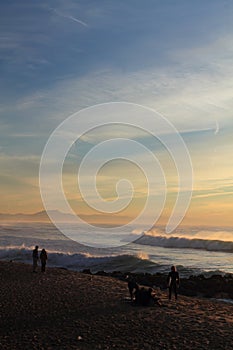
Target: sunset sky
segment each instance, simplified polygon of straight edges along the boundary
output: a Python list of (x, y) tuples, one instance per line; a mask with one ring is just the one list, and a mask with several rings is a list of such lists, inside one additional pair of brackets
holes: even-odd
[[(70, 115), (84, 108), (102, 103), (123, 101), (143, 105), (157, 111), (173, 124), (183, 138), (190, 153), (193, 169), (193, 192), (190, 207), (184, 220), (184, 224), (232, 226), (233, 222), (233, 19), (233, 2), (229, 0), (119, 0), (91, 0), (17, 1), (1, 1), (0, 22), (1, 83), (0, 106), (0, 182), (1, 190), (0, 213), (33, 213), (44, 209), (40, 195), (39, 182), (39, 164), (44, 147), (52, 131)], [(119, 216), (116, 220), (133, 217), (142, 209), (146, 198), (146, 181), (142, 172), (130, 162), (117, 160), (109, 163), (101, 169), (97, 179), (98, 191), (108, 202), (116, 198), (115, 184), (123, 177), (129, 179), (134, 185), (135, 192), (132, 203)], [(81, 160), (88, 150), (103, 140), (114, 136), (113, 130), (107, 127), (95, 130), (85, 135), (71, 149), (64, 165), (63, 183), (66, 196), (73, 209), (83, 216), (97, 214), (84, 203), (77, 189), (77, 170)], [(118, 128), (115, 132), (118, 137), (123, 136), (140, 142), (157, 154), (167, 180), (167, 196), (161, 222), (165, 222), (174, 205), (178, 188), (176, 169), (165, 148), (149, 135), (134, 129)], [(126, 190), (125, 197), (131, 197)]]

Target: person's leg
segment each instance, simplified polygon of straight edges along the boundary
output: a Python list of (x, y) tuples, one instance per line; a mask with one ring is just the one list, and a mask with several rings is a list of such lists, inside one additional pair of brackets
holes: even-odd
[(178, 285), (174, 284), (174, 290), (175, 298), (177, 301), (177, 286)]
[(37, 266), (37, 260), (35, 259), (33, 259), (33, 272), (36, 272)]
[(172, 288), (170, 285), (169, 290), (169, 300), (171, 300)]
[(130, 285), (129, 290), (129, 292), (131, 300), (133, 300), (133, 289)]

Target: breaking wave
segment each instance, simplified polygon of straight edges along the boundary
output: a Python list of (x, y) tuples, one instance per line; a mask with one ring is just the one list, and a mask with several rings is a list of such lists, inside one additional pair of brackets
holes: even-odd
[(136, 240), (134, 243), (142, 245), (154, 246), (167, 248), (190, 249), (198, 249), (210, 251), (233, 252), (233, 241), (224, 241), (222, 240), (194, 238), (170, 236), (158, 235), (159, 236), (149, 234), (145, 234), (145, 235)]
[[(88, 253), (68, 253), (56, 252), (47, 250), (49, 258), (49, 266), (66, 268), (81, 271), (84, 269), (89, 269), (93, 272), (95, 272), (103, 270), (107, 272), (117, 271), (126, 272), (140, 272), (149, 271), (153, 272), (157, 270), (158, 264), (150, 261), (147, 255), (139, 253), (138, 255), (132, 255), (128, 254), (103, 256), (94, 256)], [(32, 259), (32, 247), (26, 247), (23, 245), (20, 247), (0, 247), (0, 260), (16, 261), (18, 262), (31, 263)]]

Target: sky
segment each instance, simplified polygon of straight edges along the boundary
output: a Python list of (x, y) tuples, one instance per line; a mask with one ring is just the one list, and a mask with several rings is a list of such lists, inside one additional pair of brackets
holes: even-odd
[[(39, 170), (42, 153), (48, 139), (53, 131), (71, 115), (85, 108), (104, 103), (121, 102), (135, 103), (155, 110), (174, 126), (183, 139), (190, 154), (193, 170), (193, 186), (191, 203), (183, 220), (183, 224), (233, 226), (233, 164), (232, 160), (233, 138), (233, 2), (229, 0), (118, 0), (97, 0), (12, 1), (1, 1), (0, 22), (0, 66), (1, 74), (0, 89), (0, 186), (1, 190), (0, 213), (33, 213), (44, 209), (40, 194), (39, 179)], [(172, 211), (179, 187), (176, 168), (166, 148), (151, 135), (140, 130), (120, 127), (115, 129), (104, 127), (88, 132), (72, 147), (64, 163), (63, 176), (64, 191), (71, 206), (83, 218), (101, 214), (89, 207), (82, 197), (77, 184), (77, 171), (85, 154), (99, 143), (109, 138), (124, 137), (140, 142), (157, 156), (166, 178), (167, 197), (160, 221), (165, 223)], [(117, 198), (116, 185), (121, 178), (126, 178), (134, 185), (134, 196), (127, 186), (122, 194), (127, 202), (132, 196), (132, 201), (118, 215), (103, 214), (101, 220), (123, 222), (139, 214), (145, 204), (147, 196), (147, 180), (140, 168), (125, 160), (115, 159), (101, 168), (96, 179), (99, 193), (109, 203)], [(147, 152), (138, 154), (138, 159), (147, 159)], [(159, 181), (154, 196), (160, 195)]]

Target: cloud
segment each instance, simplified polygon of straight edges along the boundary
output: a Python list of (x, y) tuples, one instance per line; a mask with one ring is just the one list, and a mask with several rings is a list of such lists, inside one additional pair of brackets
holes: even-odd
[[(231, 102), (233, 78), (233, 71), (230, 75), (228, 71), (222, 70), (221, 74), (216, 74), (205, 72), (201, 74), (196, 72), (182, 73), (180, 68), (169, 71), (155, 68), (126, 74), (116, 70), (95, 71), (78, 78), (69, 78), (55, 85), (48, 91), (44, 90), (40, 96), (29, 97), (29, 103), (43, 105), (47, 104), (48, 112), (50, 115), (55, 114), (59, 110), (57, 114), (57, 120), (75, 112), (82, 108), (100, 103), (119, 101), (127, 101), (142, 104), (153, 108), (163, 114), (182, 131), (195, 130), (209, 128), (216, 130), (225, 126), (231, 119), (231, 109), (233, 106), (233, 102)], [(55, 109), (53, 114), (52, 107)], [(28, 107), (25, 103), (24, 107)]]
[(217, 197), (219, 196), (224, 197), (228, 195), (233, 195), (233, 191), (229, 192), (224, 192), (210, 193), (195, 195), (194, 194), (193, 198), (202, 198)]
[(39, 156), (32, 156), (27, 155), (23, 156), (10, 156), (3, 153), (1, 154), (0, 155), (0, 164), (2, 171), (2, 175), (8, 177), (6, 176), (12, 177), (12, 174), (20, 180), (20, 179), (23, 181), (27, 179), (32, 179), (34, 183), (35, 182), (37, 178), (39, 166), (40, 158)]
[[(22, 62), (27, 63), (23, 70), (21, 66), (16, 67), (18, 76), (20, 70), (27, 75), (26, 81), (32, 79), (33, 87), (29, 93), (25, 93), (19, 97), (15, 106), (29, 115), (34, 127), (32, 119), (53, 120), (54, 124), (79, 109), (98, 103), (117, 101), (127, 101), (140, 103), (156, 109), (162, 113), (182, 131), (211, 128), (215, 131), (222, 128), (231, 119), (233, 71), (231, 62), (233, 55), (231, 35), (215, 27), (215, 11), (221, 14), (220, 23), (228, 12), (215, 2), (210, 9), (207, 3), (197, 8), (182, 0), (179, 5), (166, 4), (143, 6), (138, 2), (132, 10), (130, 3), (116, 4), (112, 1), (97, 7), (93, 1), (91, 7), (72, 1), (59, 1), (56, 8), (39, 5), (31, 8), (33, 23), (33, 31), (28, 17), (21, 13), (26, 19), (18, 34), (16, 24), (11, 30), (4, 27), (5, 38), (10, 37), (15, 48), (15, 57), (19, 57)], [(49, 12), (76, 22), (83, 26), (87, 26), (86, 22), (77, 18), (77, 13), (88, 19), (95, 30), (78, 33), (61, 21), (54, 23)], [(180, 40), (171, 30), (181, 30), (188, 20), (190, 29), (189, 34), (183, 33)], [(196, 36), (200, 29), (203, 35), (197, 40), (191, 42), (190, 37)], [(36, 68), (36, 72), (29, 73), (28, 64)], [(81, 56), (74, 54), (74, 49), (82, 52)], [(38, 82), (43, 76), (43, 85), (37, 86)], [(167, 48), (163, 46), (165, 37), (167, 38)], [(214, 103), (223, 109), (214, 108)], [(210, 27), (212, 31), (202, 30)], [(119, 55), (125, 56), (123, 62)], [(139, 56), (141, 50), (144, 57)], [(161, 28), (158, 34), (158, 24)], [(31, 45), (32, 40), (37, 45)], [(151, 61), (146, 63), (149, 56)], [(188, 14), (187, 19), (183, 14)], [(153, 20), (156, 15), (157, 21)], [(170, 22), (164, 21), (169, 18)]]

